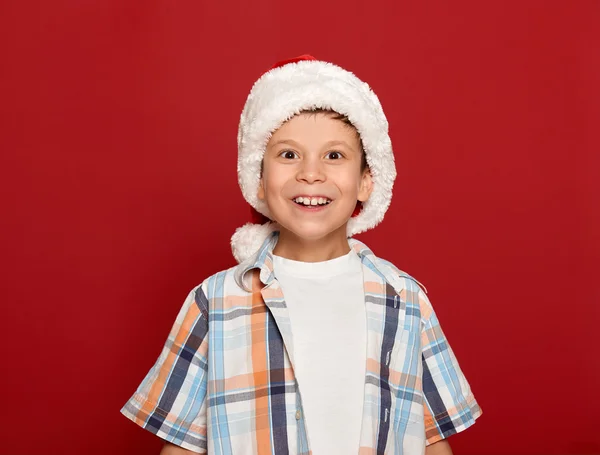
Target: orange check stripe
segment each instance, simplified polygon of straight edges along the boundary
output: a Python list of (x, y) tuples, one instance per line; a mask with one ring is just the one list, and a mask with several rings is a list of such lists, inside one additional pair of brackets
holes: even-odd
[[(252, 339), (252, 357), (254, 388), (256, 391), (267, 390), (268, 384), (266, 333), (266, 317), (267, 313), (263, 311), (253, 311), (251, 315)], [(267, 393), (257, 393), (255, 397), (255, 419), (257, 451), (257, 455), (270, 455), (272, 452), (271, 441), (271, 434), (269, 418), (269, 398)], [(264, 305), (262, 298), (261, 292), (262, 285), (259, 278), (258, 271), (253, 271), (252, 288), (252, 307), (255, 308)]]
[(189, 310), (185, 316), (180, 328), (176, 335), (173, 346), (158, 373), (156, 381), (154, 382), (148, 395), (148, 399), (144, 403), (142, 407), (137, 414), (136, 417), (140, 419), (144, 419), (152, 413), (158, 404), (161, 395), (167, 382), (174, 363), (179, 357), (179, 350), (185, 343), (194, 324), (201, 312), (196, 304), (190, 306)]

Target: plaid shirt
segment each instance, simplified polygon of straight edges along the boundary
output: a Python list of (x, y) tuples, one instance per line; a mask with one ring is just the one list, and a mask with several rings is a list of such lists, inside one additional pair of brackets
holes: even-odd
[[(164, 439), (194, 452), (223, 455), (311, 454), (302, 407), (302, 397), (293, 370), (293, 340), (289, 316), (281, 287), (274, 276), (272, 252), (278, 238), (276, 231), (266, 241), (252, 260), (211, 276), (190, 292), (177, 318), (160, 356), (135, 393), (121, 411), (126, 417)], [(376, 257), (366, 245), (354, 239), (349, 239), (350, 246), (362, 260), (367, 324), (367, 358), (359, 455), (384, 454), (423, 455), (426, 446), (467, 428), (481, 415), (481, 411), (442, 331), (428, 298), (415, 280), (386, 261)]]

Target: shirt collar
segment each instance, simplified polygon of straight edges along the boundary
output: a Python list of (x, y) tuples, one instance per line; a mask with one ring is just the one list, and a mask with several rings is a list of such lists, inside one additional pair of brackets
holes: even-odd
[[(265, 240), (257, 252), (249, 258), (238, 265), (235, 271), (235, 279), (238, 286), (247, 291), (251, 290), (251, 271), (258, 269), (260, 281), (266, 286), (269, 286), (274, 281), (273, 264), (273, 251), (279, 239), (279, 231), (273, 231)], [(371, 268), (377, 268), (375, 265), (377, 262), (374, 254), (365, 244), (353, 238), (349, 238), (348, 241), (350, 247), (359, 257), (363, 265), (366, 261)]]

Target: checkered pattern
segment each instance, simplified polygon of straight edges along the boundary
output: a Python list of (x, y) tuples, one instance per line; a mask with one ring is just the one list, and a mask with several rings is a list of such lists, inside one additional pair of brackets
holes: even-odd
[[(273, 273), (272, 250), (279, 236), (276, 231), (268, 238), (252, 261), (211, 276), (188, 295), (159, 358), (137, 390), (121, 411), (126, 417), (164, 439), (194, 452), (221, 455), (311, 454), (309, 440), (306, 432), (300, 390), (293, 371), (293, 340), (289, 316), (282, 290)], [(422, 454), (425, 446), (468, 428), (482, 413), (442, 331), (429, 301), (417, 282), (388, 262), (378, 258), (361, 242), (350, 238), (350, 246), (360, 257), (363, 269), (367, 323), (367, 360), (359, 454)]]

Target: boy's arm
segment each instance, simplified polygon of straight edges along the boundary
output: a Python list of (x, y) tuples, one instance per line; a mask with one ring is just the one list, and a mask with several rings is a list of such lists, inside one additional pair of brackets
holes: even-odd
[[(419, 288), (417, 292), (423, 323), (421, 337), (423, 364), (423, 388), (425, 432), (427, 445), (432, 445), (473, 425), (482, 412), (476, 400), (441, 327), (432, 306), (424, 292)], [(447, 446), (446, 451), (438, 452), (427, 452), (428, 454), (447, 453), (452, 453)]]
[[(197, 453), (207, 454), (207, 401), (208, 355), (208, 303), (203, 284), (193, 289), (188, 295), (179, 313), (158, 359), (128, 402), (121, 408), (121, 413), (137, 424), (165, 440)], [(164, 453), (183, 453), (173, 451), (169, 446)]]
[(168, 442), (166, 442), (166, 443), (163, 447), (160, 453), (160, 455), (185, 455), (194, 453), (196, 453), (186, 449)]
[(452, 455), (453, 453), (451, 449), (450, 444), (445, 439), (440, 441), (432, 444), (426, 447), (425, 455)]

